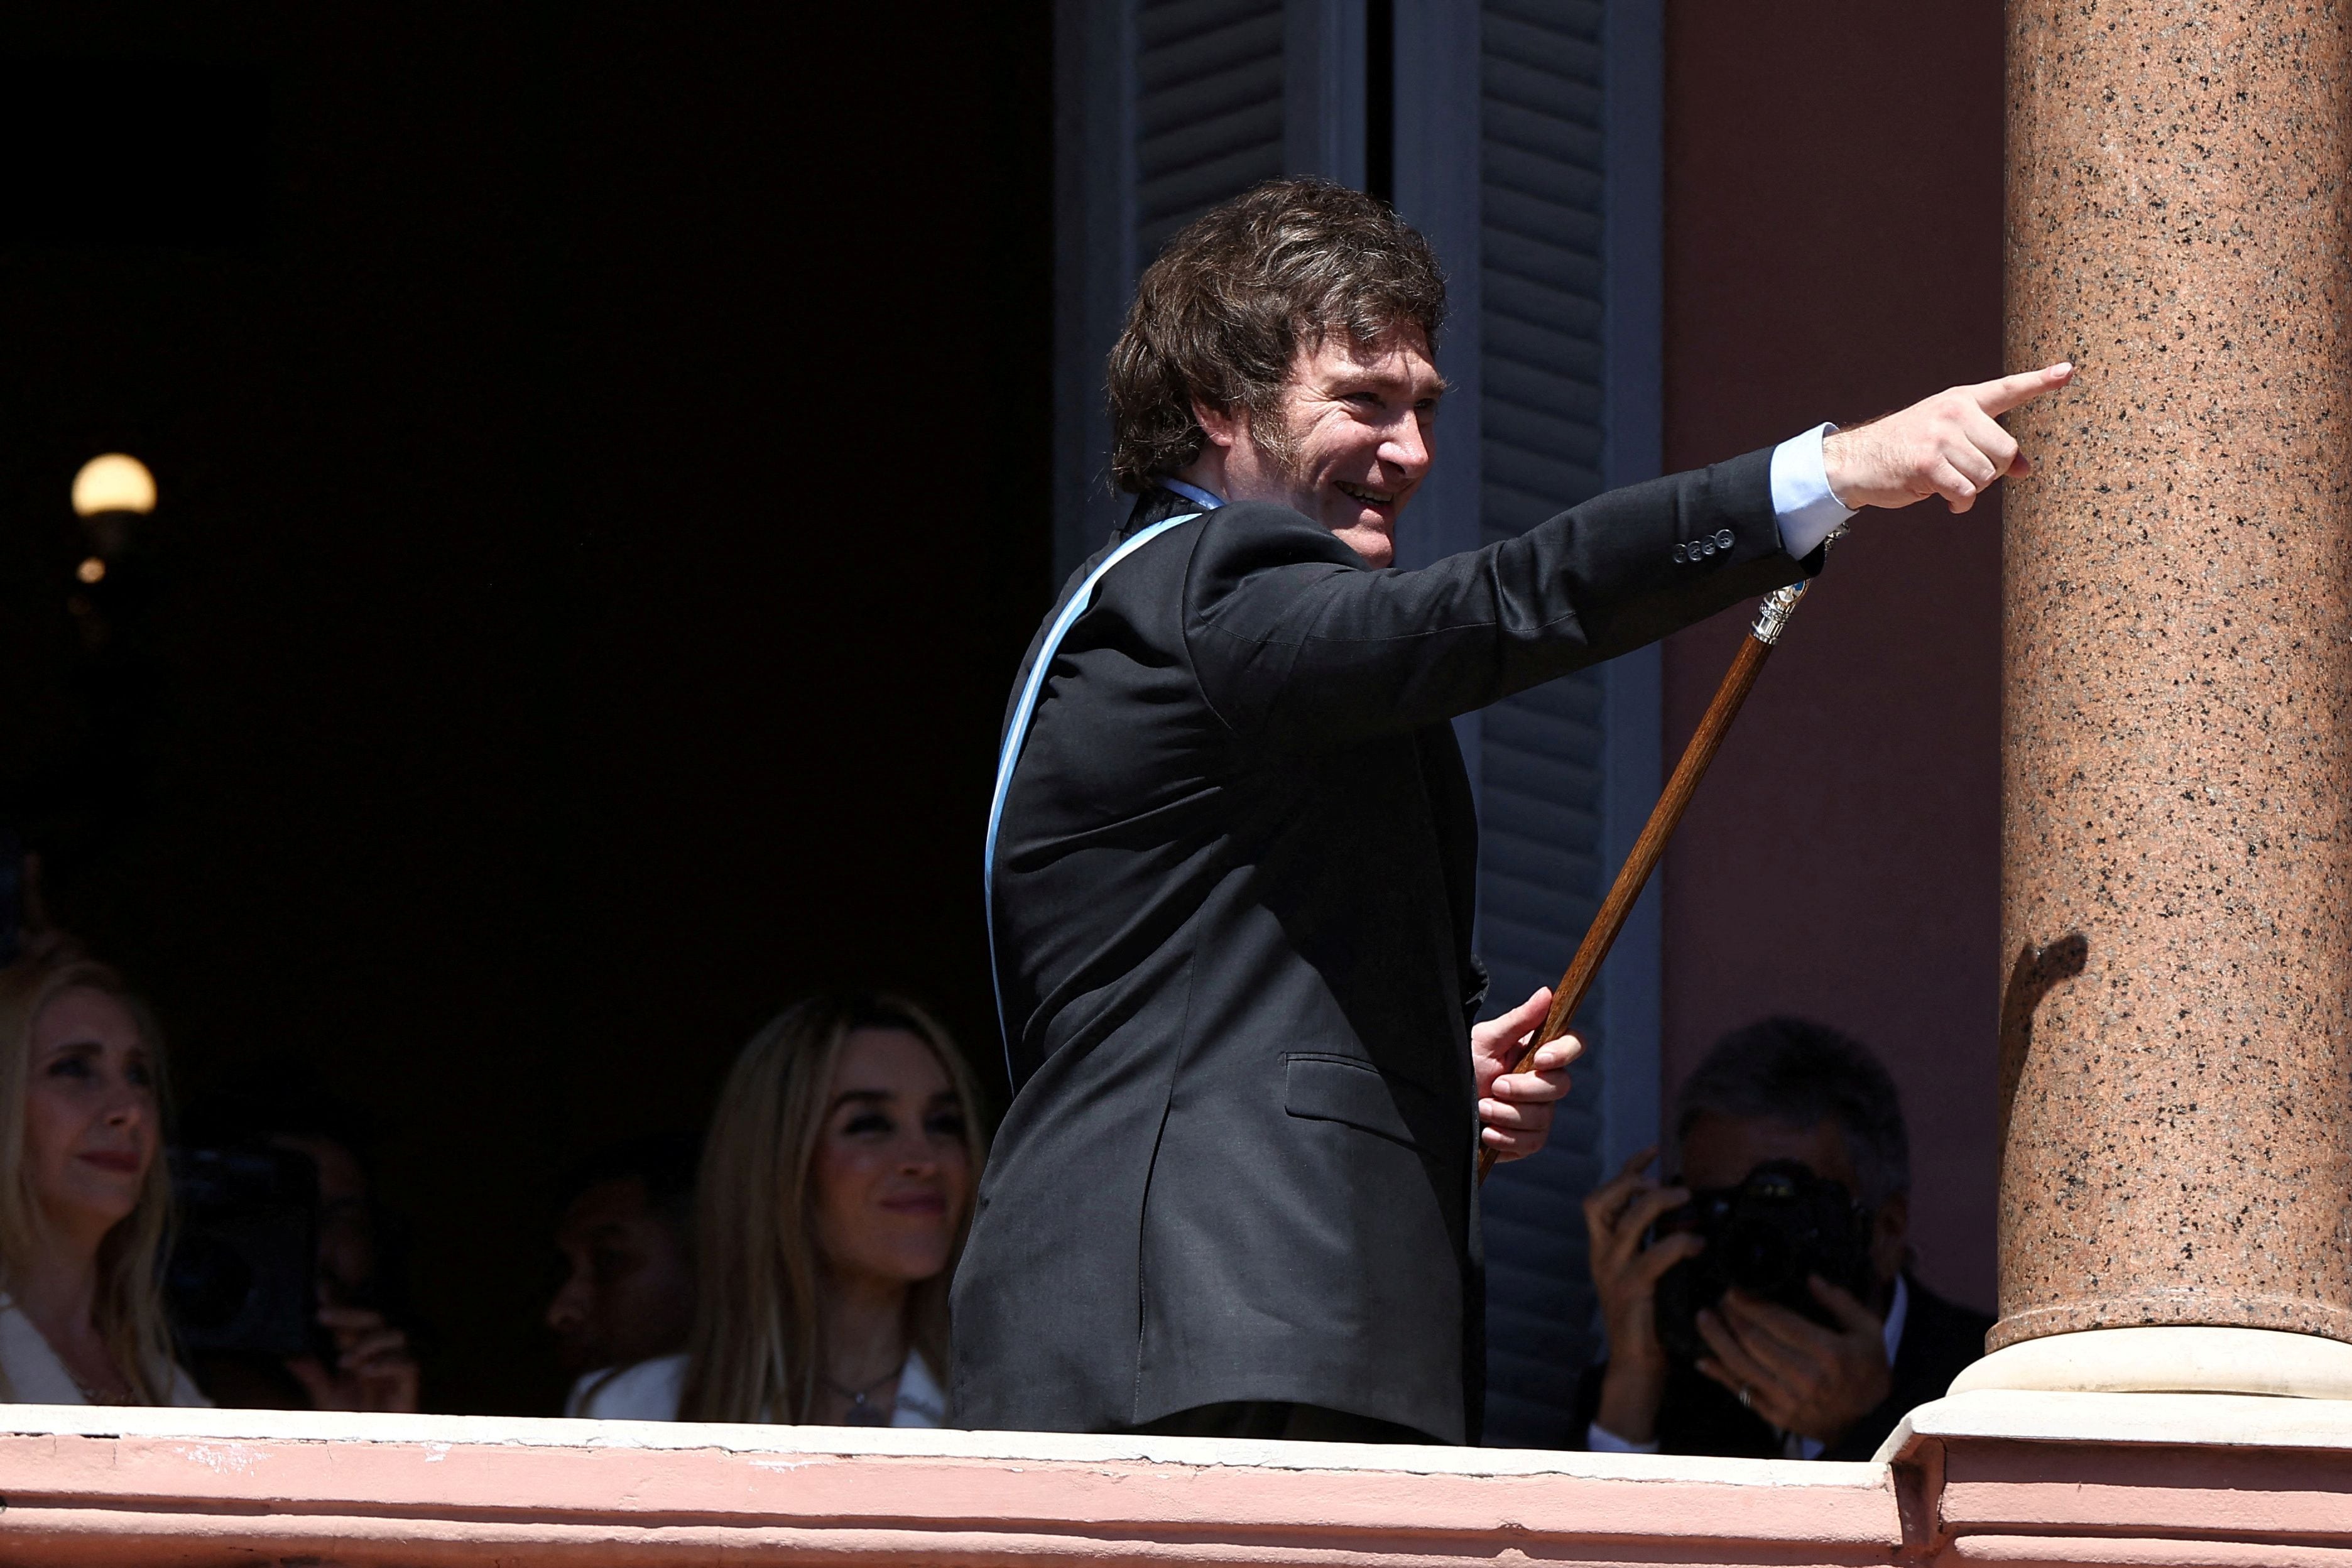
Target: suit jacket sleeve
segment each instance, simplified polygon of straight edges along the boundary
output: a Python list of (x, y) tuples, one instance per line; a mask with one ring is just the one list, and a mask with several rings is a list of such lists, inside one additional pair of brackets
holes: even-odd
[(1520, 536), (1414, 571), (1374, 570), (1328, 531), (1291, 510), (1265, 503), (1234, 503), (1210, 515), (1192, 558), (1185, 584), (1184, 637), (1206, 700), (1234, 731), (1299, 747), (1345, 742), (1440, 721), (1642, 645), (1818, 569), (1819, 554), (1801, 563), (1782, 552), (1769, 492), (1770, 450), (1610, 492), (1558, 515)]

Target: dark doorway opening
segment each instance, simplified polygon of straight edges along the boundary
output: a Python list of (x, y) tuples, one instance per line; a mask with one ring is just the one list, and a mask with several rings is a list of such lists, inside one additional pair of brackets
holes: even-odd
[[(426, 7), (288, 16), (228, 4), (13, 17), (0, 26), (0, 61), (77, 62), (9, 111), (37, 125), (110, 114), (112, 153), (0, 213), (0, 320), (13, 359), (0, 400), (0, 815), (41, 853), (53, 914), (153, 996), (186, 1100), (281, 1070), (365, 1111), (380, 1201), (404, 1218), (430, 1409), (548, 1412), (562, 1392), (540, 1328), (557, 1173), (592, 1147), (700, 1121), (733, 1051), (776, 1008), (818, 986), (887, 984), (934, 1005), (984, 1076), (997, 1058), (979, 910), (978, 848), (1003, 691), (1051, 592), (1047, 509), (1051, 13), (1034, 4), (935, 8), (891, 28), (803, 8)], [(89, 545), (66, 492), (83, 460), (129, 451), (153, 469), (162, 499), (137, 537), (146, 596), (115, 605), (106, 652), (72, 606)], [(107, 659), (130, 668), (128, 700), (107, 697)]]

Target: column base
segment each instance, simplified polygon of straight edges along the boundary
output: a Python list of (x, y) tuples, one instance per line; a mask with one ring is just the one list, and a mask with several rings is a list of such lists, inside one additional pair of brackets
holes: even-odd
[(2271, 1330), (2212, 1326), (2138, 1326), (2089, 1330), (2049, 1335), (2005, 1345), (1964, 1370), (1950, 1387), (1953, 1394), (1992, 1389), (2053, 1392), (2210, 1393), (2352, 1400), (2352, 1344), (2315, 1335)]

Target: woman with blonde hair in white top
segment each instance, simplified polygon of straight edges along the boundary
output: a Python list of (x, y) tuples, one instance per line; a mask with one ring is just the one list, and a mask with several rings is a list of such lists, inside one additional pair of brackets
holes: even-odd
[(891, 995), (811, 999), (775, 1018), (742, 1049), (726, 1082), (705, 1146), (697, 1194), (697, 1312), (687, 1352), (617, 1371), (574, 1405), (579, 1415), (698, 1421), (936, 1426), (947, 1422), (948, 1288), (970, 1224), (972, 1194), (984, 1153), (972, 1081), (944, 1029), (918, 1005)]
[(161, 1039), (148, 1009), (116, 973), (67, 948), (52, 947), (20, 959), (0, 973), (0, 1397), (21, 1404), (197, 1405), (208, 1403), (173, 1359), (160, 1291), (158, 1263), (168, 1228), (171, 1197), (163, 1149), (163, 1057)]

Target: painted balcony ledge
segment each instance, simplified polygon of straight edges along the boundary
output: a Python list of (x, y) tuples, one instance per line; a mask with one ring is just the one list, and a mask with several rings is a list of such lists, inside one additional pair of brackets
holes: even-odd
[(2226, 1396), (1983, 1394), (1923, 1407), (1872, 1464), (1832, 1464), (1181, 1439), (267, 1412), (0, 1407), (0, 1561), (11, 1564), (327, 1564), (783, 1563), (953, 1564), (1132, 1562), (1274, 1564), (1706, 1563), (1796, 1565), (1914, 1562), (2290, 1563), (2352, 1568), (2352, 1405)]
[(257, 1412), (15, 1407), (0, 1418), (0, 1560), (16, 1563), (182, 1563), (299, 1558), (323, 1563), (1080, 1563), (1143, 1559), (1194, 1563), (1432, 1564), (1571, 1558), (1597, 1542), (1622, 1542), (1614, 1558), (1662, 1560), (1640, 1542), (1677, 1542), (1669, 1561), (1884, 1563), (1898, 1542), (1895, 1501), (1882, 1467), (1191, 1439)]

